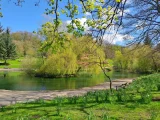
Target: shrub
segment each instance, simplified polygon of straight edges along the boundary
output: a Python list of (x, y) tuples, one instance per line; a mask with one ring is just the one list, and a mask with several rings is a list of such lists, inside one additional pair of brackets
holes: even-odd
[(39, 69), (42, 64), (42, 60), (38, 58), (29, 57), (25, 57), (22, 61), (22, 65), (21, 63), (22, 68), (26, 71), (27, 74), (35, 74), (38, 69)]
[(158, 86), (158, 85), (160, 82), (160, 74), (150, 74), (152, 75), (143, 76), (138, 78), (134, 81), (133, 82), (131, 85), (134, 90), (135, 88), (138, 92), (151, 91), (156, 90)]
[(68, 50), (66, 51), (61, 53), (53, 54), (47, 59), (44, 65), (42, 65), (38, 72), (38, 74), (41, 74), (45, 76), (63, 76), (72, 75), (76, 73), (77, 67), (77, 61), (76, 56), (72, 51)]
[(124, 89), (120, 89), (117, 94), (117, 97), (118, 101), (122, 102), (126, 102), (129, 98), (127, 97), (129, 97)]
[(141, 99), (143, 103), (150, 103), (152, 100), (152, 95), (150, 93), (146, 91), (147, 92), (142, 92), (141, 95)]

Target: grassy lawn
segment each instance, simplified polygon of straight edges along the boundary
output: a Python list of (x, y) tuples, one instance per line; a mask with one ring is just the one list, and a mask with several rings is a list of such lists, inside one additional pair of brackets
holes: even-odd
[[(9, 63), (9, 65), (0, 65), (0, 68), (21, 68), (21, 62), (22, 58), (18, 59), (12, 60), (7, 60), (7, 63)], [(0, 63), (3, 63), (5, 61), (0, 61)]]
[[(102, 101), (97, 103), (93, 99), (88, 100), (88, 104), (84, 104), (83, 99), (83, 97), (82, 97), (78, 99), (77, 100), (75, 104), (73, 100), (72, 103), (69, 98), (64, 98), (60, 100), (59, 98), (49, 101), (47, 101), (41, 100), (28, 103), (21, 104), (21, 103), (3, 108), (0, 113), (0, 120), (141, 120), (148, 120), (146, 119), (159, 120), (160, 118), (160, 102), (152, 102), (148, 104), (144, 104), (140, 102), (136, 101), (132, 102), (117, 102), (111, 103)], [(155, 93), (160, 95), (160, 93), (159, 92)], [(60, 103), (57, 101), (61, 101)]]

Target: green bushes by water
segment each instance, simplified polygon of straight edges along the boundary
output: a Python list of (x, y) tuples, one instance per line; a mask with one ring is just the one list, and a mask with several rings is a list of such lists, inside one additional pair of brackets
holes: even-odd
[(158, 74), (152, 74), (147, 76), (143, 76), (138, 78), (132, 82), (132, 84), (127, 88), (131, 91), (135, 91), (136, 90), (138, 92), (142, 92), (146, 91), (150, 92), (155, 90), (159, 90), (160, 78), (160, 74), (156, 73)]
[[(141, 45), (138, 47), (133, 46), (129, 47), (126, 47), (115, 51), (115, 55), (113, 59), (114, 63), (115, 70), (118, 71), (125, 71), (141, 73), (153, 73), (159, 71), (160, 71), (160, 60), (159, 58), (160, 54), (159, 52), (155, 52), (155, 47), (151, 47), (147, 45)], [(134, 47), (134, 51), (132, 50)]]
[(40, 68), (37, 72), (37, 75), (48, 76), (59, 76), (70, 75), (74, 75), (76, 73), (77, 69), (77, 59), (75, 54), (70, 50), (66, 50), (65, 52), (54, 54), (49, 57), (46, 61)]
[[(88, 36), (89, 37), (84, 37), (78, 38), (78, 39), (73, 37), (71, 41), (70, 39), (70, 43), (66, 43), (66, 44), (63, 49), (59, 50), (54, 53), (53, 53), (52, 49), (50, 49), (47, 51), (43, 51), (44, 53), (40, 58), (40, 56), (36, 58), (26, 57), (23, 61), (22, 67), (26, 70), (27, 73), (31, 74), (31, 73), (39, 77), (63, 77), (74, 76), (78, 74), (80, 72), (84, 72), (88, 74), (98, 74), (101, 72), (101, 68), (99, 67), (100, 61), (103, 62), (103, 66), (108, 68), (109, 69), (107, 65), (109, 64), (105, 61), (105, 55), (103, 49), (96, 44), (94, 43), (92, 38)], [(39, 61), (41, 61), (41, 64), (39, 64)], [(110, 67), (112, 67), (112, 66), (108, 66)]]
[(30, 75), (33, 74), (33, 76), (43, 63), (42, 59), (31, 57), (26, 57), (22, 60), (22, 64), (21, 65), (23, 69), (24, 69), (26, 73)]

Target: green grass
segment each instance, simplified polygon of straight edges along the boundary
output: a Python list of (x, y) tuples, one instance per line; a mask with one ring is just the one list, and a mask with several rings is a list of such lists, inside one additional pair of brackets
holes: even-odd
[[(0, 65), (0, 68), (21, 68), (21, 62), (22, 58), (14, 60), (12, 60), (11, 59), (7, 60), (7, 63), (9, 63), (9, 65)], [(0, 63), (1, 63), (5, 62), (1, 60)]]
[(43, 101), (45, 102), (39, 101), (29, 103), (21, 104), (20, 103), (15, 105), (5, 107), (2, 112), (1, 108), (0, 117), (1, 115), (0, 120), (141, 120), (139, 119), (144, 120), (151, 119), (155, 118), (155, 120), (159, 120), (160, 118), (160, 102), (152, 102), (149, 104), (144, 104), (137, 102), (129, 102), (125, 103), (117, 102), (113, 104), (109, 103), (97, 103), (95, 102), (87, 103), (85, 107), (81, 107), (84, 105), (83, 104), (82, 102), (78, 102), (77, 104), (72, 104), (67, 102), (67, 100), (63, 100), (65, 101), (61, 104), (60, 111), (60, 112), (58, 116), (57, 109), (57, 103), (56, 103), (52, 101)]

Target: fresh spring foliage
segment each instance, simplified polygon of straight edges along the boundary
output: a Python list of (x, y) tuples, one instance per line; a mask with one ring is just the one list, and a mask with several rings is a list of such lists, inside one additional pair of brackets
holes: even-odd
[(158, 72), (160, 69), (160, 54), (158, 52), (154, 52), (158, 46), (154, 47), (149, 46), (151, 45), (144, 45), (146, 44), (142, 45), (133, 51), (134, 50), (132, 50), (134, 46), (130, 47), (122, 48), (118, 50), (115, 50), (115, 57), (113, 58), (114, 62), (115, 69), (118, 71), (127, 71), (131, 72), (146, 73)]
[(78, 65), (77, 62), (76, 54), (74, 54), (74, 52), (70, 49), (69, 49), (62, 52), (55, 54), (53, 54), (47, 58), (47, 59), (44, 64), (40, 68), (37, 72), (38, 72), (37, 74), (41, 76), (41, 75), (44, 76), (57, 76), (70, 75), (74, 75), (76, 73)]
[[(38, 63), (29, 61), (31, 62), (26, 62), (28, 58), (25, 58), (27, 59), (23, 61), (23, 67), (28, 71), (34, 71), (35, 74), (36, 72), (36, 76), (54, 77), (59, 76), (71, 76), (75, 75), (80, 71), (85, 71), (88, 73), (99, 73), (101, 70), (99, 66), (98, 67), (100, 60), (105, 62), (105, 57), (103, 49), (96, 44), (90, 36), (86, 36), (78, 38), (75, 37), (70, 35), (65, 35), (68, 36), (68, 42), (65, 42), (64, 47), (63, 49), (59, 49), (55, 52), (57, 53), (53, 53), (53, 49), (51, 48), (48, 49), (48, 52), (43, 49), (40, 51), (46, 53), (41, 56), (43, 57), (38, 57), (37, 60), (41, 61), (38, 68), (33, 67), (33, 69), (32, 70), (32, 66), (38, 66), (34, 64)], [(27, 63), (31, 63), (28, 67)], [(106, 64), (105, 64), (106, 66), (108, 65)]]
[(38, 36), (32, 33), (28, 32), (14, 32), (13, 34), (13, 31), (11, 35), (13, 43), (16, 45), (16, 52), (18, 57), (23, 57), (28, 56), (37, 57), (40, 53), (39, 48), (40, 50), (41, 42), (41, 38)]
[[(63, 46), (63, 43), (67, 41), (67, 37), (65, 33), (66, 32), (70, 33), (76, 36), (76, 37), (80, 37), (87, 33), (91, 35), (92, 37), (96, 38), (97, 43), (101, 44), (103, 39), (103, 35), (105, 34), (106, 30), (112, 26), (113, 26), (119, 22), (120, 22), (118, 18), (118, 12), (122, 10), (118, 8), (120, 4), (126, 4), (121, 2), (121, 0), (114, 0), (109, 4), (105, 4), (105, 0), (88, 0), (82, 1), (84, 0), (72, 1), (69, 0), (65, 2), (64, 3), (63, 0), (50, 0), (49, 2), (48, 0), (49, 7), (45, 10), (45, 14), (48, 15), (54, 16), (54, 18), (52, 22), (48, 22), (42, 25), (42, 30), (38, 31), (39, 35), (44, 35), (47, 40), (42, 47), (42, 49), (47, 49), (51, 46), (54, 50), (61, 45)], [(63, 31), (63, 32), (58, 30), (62, 23), (61, 17), (59, 16), (64, 16), (68, 18), (70, 22), (67, 26), (67, 31)], [(84, 15), (83, 17), (86, 18), (86, 22), (82, 24), (80, 20), (79, 18), (78, 20), (78, 15)], [(92, 15), (92, 17), (89, 17), (85, 16), (86, 12)], [(62, 4), (62, 1), (65, 6), (61, 8), (59, 5)], [(85, 27), (86, 26), (90, 29), (88, 30), (87, 31)], [(113, 3), (115, 7), (112, 6)], [(79, 4), (80, 5), (82, 6), (80, 8)]]

